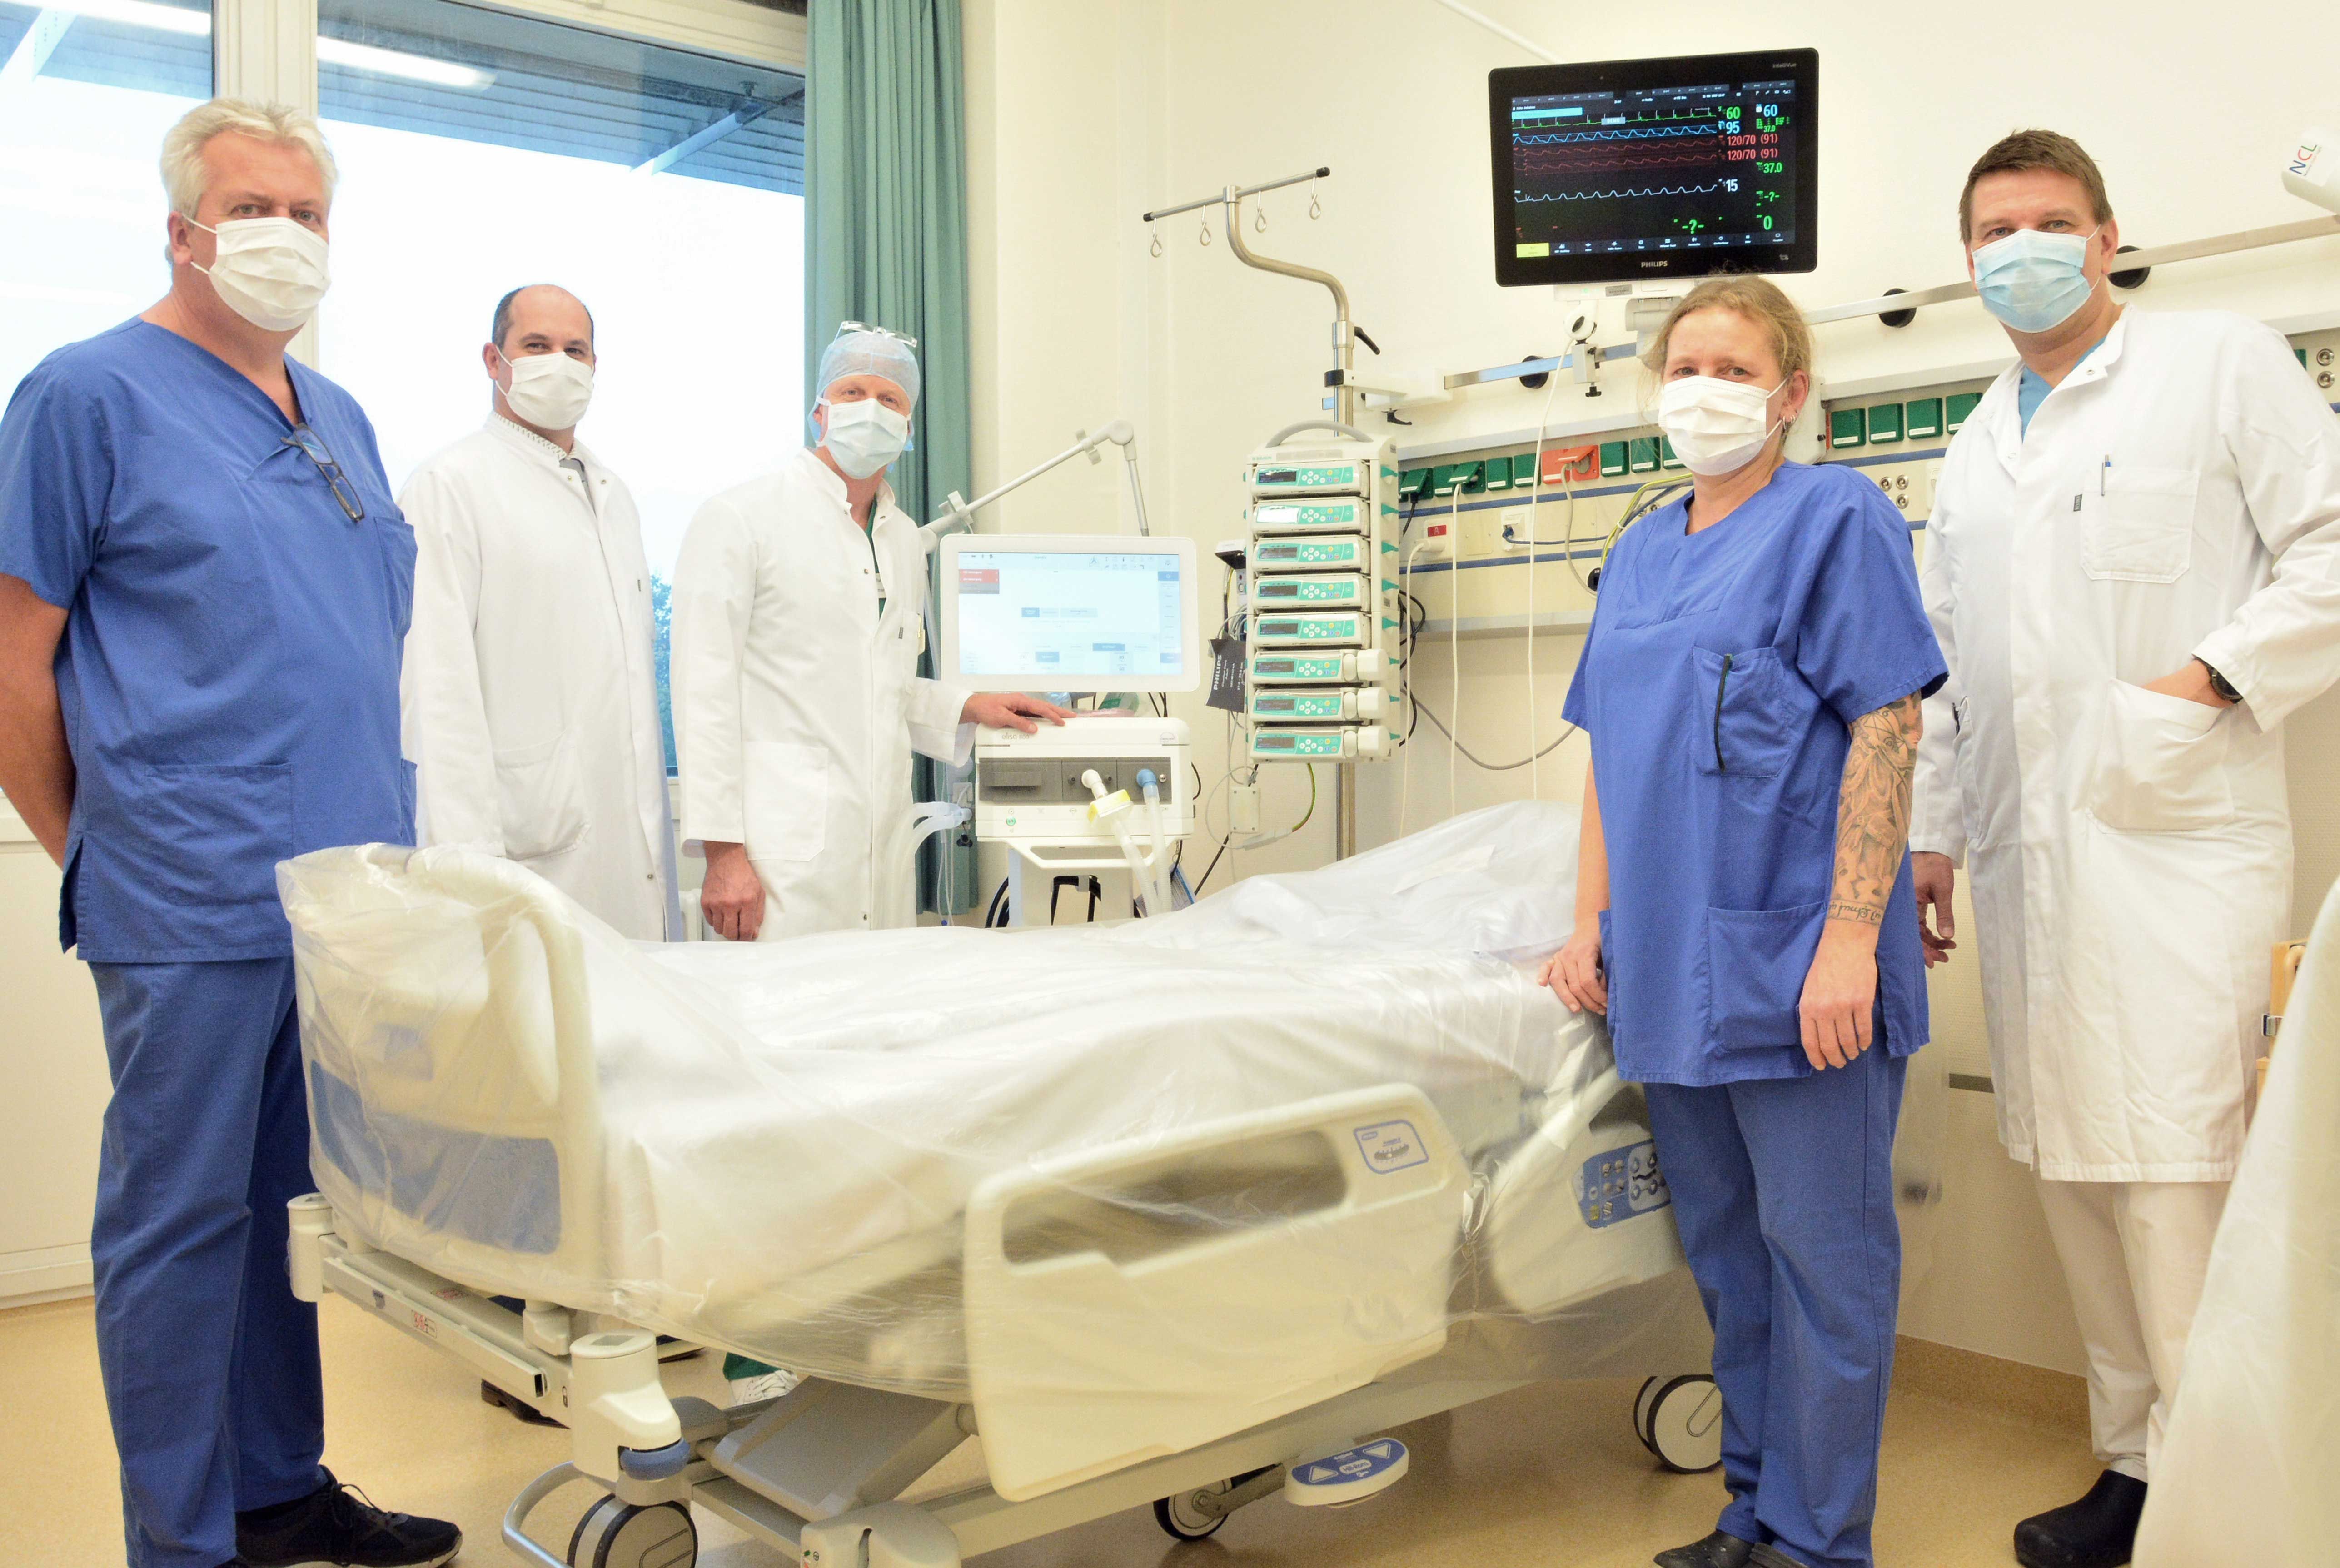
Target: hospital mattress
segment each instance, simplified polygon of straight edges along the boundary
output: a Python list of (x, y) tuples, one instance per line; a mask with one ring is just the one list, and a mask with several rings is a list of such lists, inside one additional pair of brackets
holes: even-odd
[(556, 1301), (845, 1380), (940, 1397), (1048, 1384), (1058, 1400), (1124, 1386), (1278, 1389), (1281, 1408), (1434, 1352), (1464, 1317), (1548, 1318), (1679, 1269), (1680, 1255), (1635, 1089), (1617, 1083), (1602, 1031), (1533, 984), (1532, 967), (1572, 926), (1575, 809), (1524, 803), (1477, 812), (1319, 872), (1253, 878), (1171, 917), (1126, 924), (1003, 933), (963, 928), (830, 935), (773, 944), (630, 945), (523, 868), (456, 849), (338, 849), (286, 863), (279, 880), (294, 930), (318, 1179), (346, 1232), (479, 1290)]

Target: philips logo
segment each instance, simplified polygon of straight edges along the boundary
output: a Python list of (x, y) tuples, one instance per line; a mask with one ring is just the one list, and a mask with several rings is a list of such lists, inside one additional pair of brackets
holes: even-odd
[(1664, 269), (1671, 266), (1671, 259), (1645, 259), (1640, 263), (1643, 269)]

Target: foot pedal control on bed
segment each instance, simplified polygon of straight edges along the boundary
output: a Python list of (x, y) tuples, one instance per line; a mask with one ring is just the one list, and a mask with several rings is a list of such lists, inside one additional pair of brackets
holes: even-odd
[(1285, 1501), (1300, 1506), (1341, 1506), (1363, 1501), (1386, 1489), (1406, 1474), (1411, 1455), (1404, 1443), (1384, 1436), (1329, 1455), (1294, 1462), (1286, 1474), (1283, 1489)]

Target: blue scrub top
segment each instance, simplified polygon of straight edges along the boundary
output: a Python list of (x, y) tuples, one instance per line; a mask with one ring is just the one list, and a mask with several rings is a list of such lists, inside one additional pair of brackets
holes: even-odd
[(275, 862), (323, 846), (412, 839), (413, 771), (400, 754), (399, 670), (411, 608), (415, 542), (385, 480), (371, 423), (346, 392), (295, 362), (287, 361), (302, 414), (344, 471), (367, 515), (353, 524), (307, 454), (283, 442), (292, 427), (267, 394), (223, 361), (173, 332), (135, 320), (52, 354), (20, 382), (0, 423), (0, 568), (69, 614), (55, 670), (77, 779), (61, 908), (61, 940), (90, 961), (130, 964), (286, 957), (291, 938), (273, 881)]
[[(1601, 581), (1595, 618), (1563, 713), (1591, 735), (1612, 897), (1602, 931), (1612, 1038), (1621, 1074), (1631, 1080), (1694, 1086), (1810, 1075), (1797, 1009), (1832, 892), (1837, 809), (1851, 722), (1902, 697), (1936, 690), (1948, 671), (1922, 605), (1907, 521), (1853, 469), (1790, 463), (1720, 524), (1690, 535), (1686, 501), (1661, 508), (1621, 538)], [(1904, 1057), (1926, 1043), (1929, 1025), (1911, 874), (1906, 853), (1879, 936), (1879, 1017), (1887, 1050)]]

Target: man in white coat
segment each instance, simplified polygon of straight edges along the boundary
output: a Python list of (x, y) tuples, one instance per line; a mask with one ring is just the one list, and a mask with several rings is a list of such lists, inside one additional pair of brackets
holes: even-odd
[(907, 927), (917, 918), (910, 825), (913, 751), (964, 766), (978, 725), (1036, 730), (1035, 717), (1061, 723), (1065, 710), (1022, 694), (972, 694), (917, 676), (928, 579), (917, 526), (896, 505), (884, 472), (905, 448), (921, 382), (912, 340), (848, 322), (822, 356), (811, 425), (818, 442), (772, 472), (710, 499), (694, 518), (680, 551), (675, 583), (671, 672), (686, 850), (707, 858), (700, 908), (710, 928), (729, 940), (768, 940), (824, 931)]
[(541, 284), (512, 291), (498, 304), (482, 357), (493, 408), (483, 427), (437, 453), (417, 469), (400, 497), (418, 544), (413, 625), (405, 644), (401, 693), (406, 752), (418, 767), (418, 837), (423, 845), (461, 845), (511, 858), (544, 877), (629, 938), (678, 940), (682, 934), (654, 674), (651, 593), (638, 515), (628, 488), (575, 435), (590, 399), (596, 366), (593, 323), (585, 305), (562, 289)]
[(2293, 868), (2281, 725), (2340, 676), (2340, 427), (2278, 333), (2236, 314), (2124, 312), (2107, 287), (2119, 238), (2098, 169), (2067, 137), (2031, 130), (2007, 137), (1973, 166), (1958, 213), (1972, 275), (2019, 353), (1951, 443), (1929, 530), (1923, 590), (1951, 676), (1927, 705), (1911, 839), (1930, 963), (1948, 956), (1955, 864), (1970, 869), (2001, 1138), (2034, 1171), (2087, 1349), (2094, 1444), (2107, 1469), (2086, 1498), (2018, 1524), (2015, 1554), (2028, 1568), (2108, 1568), (2127, 1563), (2229, 1180), (2240, 1156), (2272, 942), (2287, 930)]

